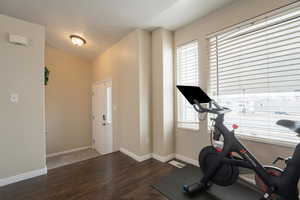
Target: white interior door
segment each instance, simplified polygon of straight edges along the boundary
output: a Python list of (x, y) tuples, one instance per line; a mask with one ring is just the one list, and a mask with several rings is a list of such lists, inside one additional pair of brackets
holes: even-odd
[(94, 148), (101, 154), (107, 154), (113, 152), (113, 144), (112, 121), (112, 84), (110, 80), (105, 82), (93, 85), (93, 136)]

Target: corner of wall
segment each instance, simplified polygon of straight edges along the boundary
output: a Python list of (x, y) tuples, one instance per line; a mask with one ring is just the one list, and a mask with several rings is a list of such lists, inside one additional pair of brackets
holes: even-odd
[(139, 55), (139, 62), (138, 60), (139, 68), (138, 66), (139, 74), (139, 109), (140, 121), (139, 125), (140, 131), (139, 129), (140, 139), (139, 137), (140, 145), (140, 154), (143, 155), (151, 153), (152, 149), (152, 143), (151, 132), (152, 134), (151, 126), (152, 122), (151, 117), (151, 36), (150, 32), (143, 30), (139, 30), (139, 46), (138, 51)]

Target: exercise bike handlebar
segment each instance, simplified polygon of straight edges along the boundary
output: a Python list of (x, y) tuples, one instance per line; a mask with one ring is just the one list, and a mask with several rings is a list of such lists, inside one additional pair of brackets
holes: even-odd
[(207, 104), (209, 104), (208, 108), (203, 107), (197, 100), (194, 100), (193, 108), (199, 113), (210, 113), (219, 115), (224, 114), (231, 111), (231, 109), (224, 107), (223, 107), (219, 105), (213, 100), (212, 100)]

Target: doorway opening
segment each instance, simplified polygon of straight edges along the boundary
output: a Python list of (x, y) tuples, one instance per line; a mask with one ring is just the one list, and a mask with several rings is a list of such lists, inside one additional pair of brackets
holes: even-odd
[(93, 129), (93, 146), (101, 155), (112, 153), (113, 151), (113, 137), (112, 122), (113, 124), (112, 115), (112, 80), (107, 80), (109, 81), (105, 81), (94, 83), (92, 89), (93, 93), (92, 104)]

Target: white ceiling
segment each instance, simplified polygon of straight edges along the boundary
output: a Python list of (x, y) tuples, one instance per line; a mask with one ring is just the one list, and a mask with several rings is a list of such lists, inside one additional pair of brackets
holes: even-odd
[[(47, 26), (46, 27), (46, 36), (47, 44), (67, 51), (79, 56), (92, 59), (115, 43), (135, 28), (153, 29), (157, 27), (164, 27), (173, 30), (206, 15), (211, 12), (228, 4), (236, 0), (0, 0), (0, 13)], [(87, 45), (81, 47), (77, 47), (71, 44), (69, 37), (72, 34), (78, 34), (84, 37), (87, 41)]]

